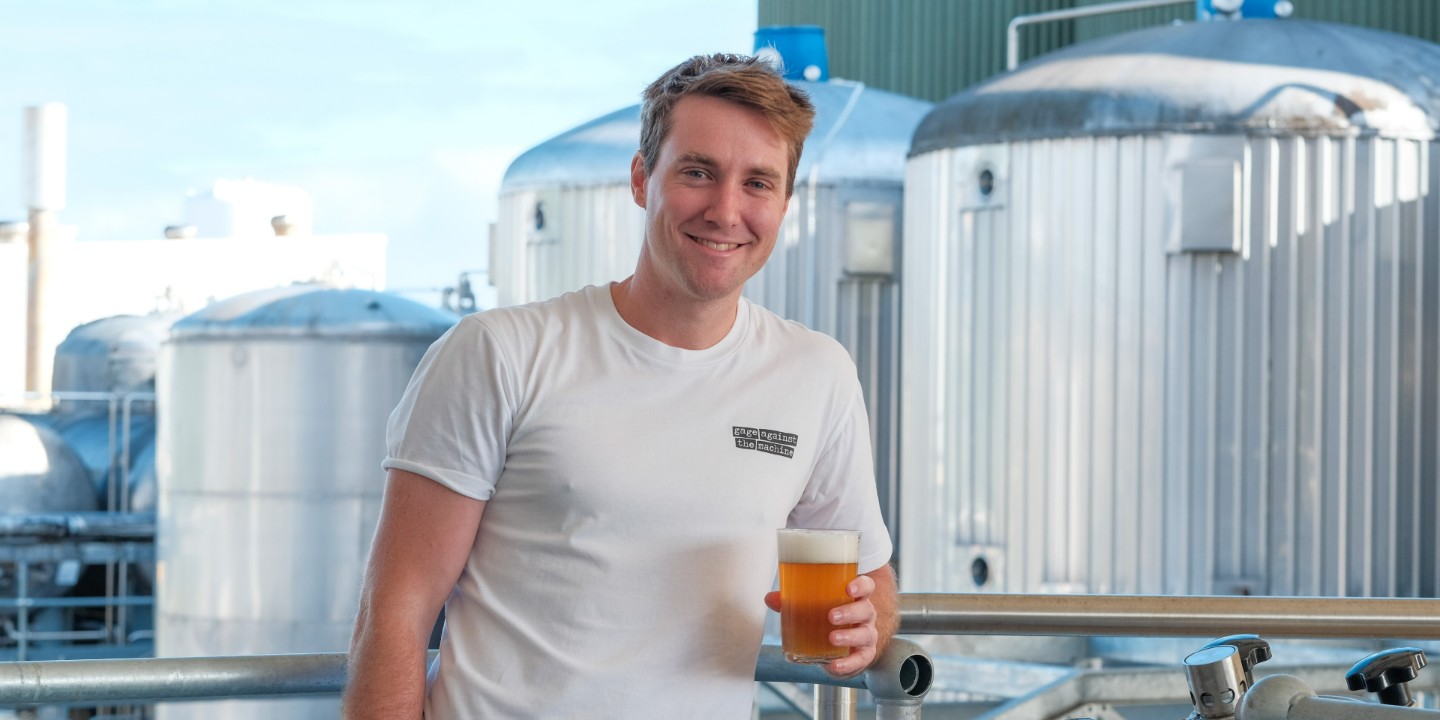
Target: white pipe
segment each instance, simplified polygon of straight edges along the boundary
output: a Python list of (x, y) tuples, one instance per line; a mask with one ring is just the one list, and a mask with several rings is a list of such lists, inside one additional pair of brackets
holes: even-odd
[(66, 124), (66, 107), (58, 102), (25, 108), (24, 195), (29, 214), (29, 268), (26, 337), (26, 389), (32, 392), (49, 392), (51, 385), (50, 355), (52, 350), (47, 325), (50, 259), (49, 254), (58, 221), (56, 213), (65, 206)]
[(1194, 0), (1128, 0), (1124, 2), (1117, 2), (1018, 16), (1011, 20), (1007, 29), (1007, 70), (1014, 70), (1019, 65), (1019, 28), (1024, 25), (1078, 18), (1127, 11), (1181, 4), (1193, 4)]
[(26, 323), (25, 390), (43, 394), (51, 391), (53, 346), (50, 341), (46, 318), (48, 312), (50, 251), (57, 222), (54, 210), (32, 209), (29, 215), (27, 300)]

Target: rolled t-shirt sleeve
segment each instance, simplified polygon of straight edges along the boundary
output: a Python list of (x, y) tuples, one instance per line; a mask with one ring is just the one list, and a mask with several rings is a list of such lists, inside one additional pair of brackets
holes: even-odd
[(480, 500), (490, 499), (504, 464), (507, 443), (513, 422), (514, 377), (497, 340), (479, 317), (472, 315), (463, 319), (427, 350), (387, 424), (387, 455), (381, 467), (404, 470), (430, 478), (460, 494)]
[(862, 533), (858, 572), (869, 573), (889, 563), (893, 552), (893, 546), (879, 506), (867, 416), (857, 380), (834, 432), (822, 448), (811, 476), (799, 502), (789, 515), (789, 527), (857, 529)]

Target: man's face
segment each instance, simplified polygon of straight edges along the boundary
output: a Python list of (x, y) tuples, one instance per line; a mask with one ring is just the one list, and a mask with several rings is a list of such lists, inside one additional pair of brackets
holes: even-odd
[(632, 163), (632, 190), (637, 203), (646, 209), (646, 233), (641, 262), (668, 295), (679, 300), (713, 300), (738, 297), (744, 283), (762, 267), (773, 249), (787, 203), (788, 145), (759, 113), (716, 97), (692, 96), (681, 99), (671, 111), (671, 127), (659, 151), (652, 174), (646, 176), (639, 154)]

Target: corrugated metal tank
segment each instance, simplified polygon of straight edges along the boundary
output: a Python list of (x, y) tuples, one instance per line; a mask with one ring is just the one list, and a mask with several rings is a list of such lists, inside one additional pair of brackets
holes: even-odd
[[(455, 322), (453, 316), (399, 297), (375, 292), (298, 286), (251, 293), (212, 306), (176, 323), (161, 352), (159, 391), (156, 634), (156, 656), (226, 655), (345, 651), (348, 646), (364, 564), (378, 516), (383, 487), (384, 427), (425, 349)], [(339, 715), (337, 698), (157, 705), (158, 718), (332, 718)]]
[[(745, 286), (745, 295), (780, 315), (837, 338), (849, 351), (858, 366), (870, 410), (882, 500), (894, 530), (898, 507), (895, 497), (898, 378), (899, 239), (904, 158), (913, 130), (933, 105), (843, 80), (794, 83), (809, 93), (817, 109), (816, 122), (797, 169), (795, 189), (774, 253), (764, 269)], [(643, 237), (644, 212), (632, 201), (629, 164), (639, 145), (639, 105), (603, 116), (525, 152), (510, 167), (503, 182), (491, 267), (502, 305), (544, 299), (582, 286), (624, 279), (633, 272)]]
[(635, 205), (629, 186), (630, 161), (639, 147), (639, 104), (606, 115), (561, 134), (521, 154), (508, 168), (500, 190), (498, 219), (491, 247), (490, 277), (497, 290), (498, 305), (507, 306), (551, 298), (585, 286), (623, 279), (633, 271), (643, 235), (643, 210)]
[(1295, 20), (1198, 23), (1153, 28), (1087, 43), (1039, 59), (943, 102), (918, 128), (907, 169), (904, 268), (902, 587), (909, 591), (1435, 597), (1440, 588), (1436, 443), (1440, 425), (1440, 196), (1435, 138), (1440, 122), (1440, 46), (1412, 38), (1342, 25)]

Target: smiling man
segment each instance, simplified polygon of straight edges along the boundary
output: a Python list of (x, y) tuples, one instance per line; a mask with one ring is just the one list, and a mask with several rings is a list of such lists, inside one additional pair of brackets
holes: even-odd
[[(876, 499), (866, 415), (854, 366), (840, 344), (747, 302), (741, 289), (770, 256), (792, 192), (795, 170), (815, 113), (807, 98), (760, 61), (738, 55), (692, 57), (658, 79), (645, 91), (640, 149), (631, 164), (632, 193), (646, 212), (645, 239), (634, 275), (618, 283), (588, 288), (545, 302), (469, 315), (428, 351), (389, 424), (386, 495), (356, 622), (345, 706), (346, 718), (736, 718), (750, 718), (755, 664), (776, 570), (776, 527), (843, 527), (862, 530), (861, 573), (847, 588), (854, 601), (832, 610), (831, 642), (850, 651), (826, 668), (837, 676), (855, 674), (871, 663), (895, 629), (895, 585), (887, 564), (892, 550)], [(425, 642), (442, 603), (447, 617), (437, 665), (423, 672)]]

